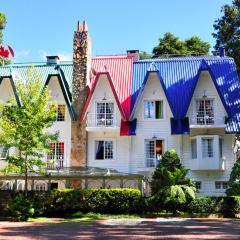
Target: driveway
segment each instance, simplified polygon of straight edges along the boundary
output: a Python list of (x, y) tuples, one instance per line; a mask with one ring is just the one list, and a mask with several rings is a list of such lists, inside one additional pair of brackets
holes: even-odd
[(190, 240), (199, 239), (225, 239), (229, 240), (236, 239), (240, 240), (240, 220), (224, 219), (216, 219), (212, 220), (206, 219), (183, 219), (177, 218), (167, 219), (160, 218), (156, 219), (137, 219), (133, 220), (129, 219), (121, 220), (99, 220), (91, 222), (69, 222), (35, 223), (28, 222), (24, 223), (0, 222), (0, 240), (7, 240), (11, 239), (16, 240), (57, 240), (64, 239), (62, 240), (89, 239), (125, 239), (129, 240), (136, 239), (192, 239)]

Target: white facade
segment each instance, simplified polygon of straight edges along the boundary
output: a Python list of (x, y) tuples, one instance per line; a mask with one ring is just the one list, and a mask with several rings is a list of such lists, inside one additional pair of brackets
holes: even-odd
[[(225, 189), (235, 158), (233, 151), (234, 135), (225, 133), (224, 126), (225, 128), (224, 120), (227, 115), (223, 105), (209, 74), (207, 71), (203, 71), (200, 76), (187, 114), (190, 124), (190, 135), (171, 135), (171, 131), (170, 118), (173, 116), (166, 97), (158, 77), (156, 73), (151, 73), (142, 94), (138, 100), (138, 104), (134, 116), (137, 120), (136, 136), (120, 136), (121, 116), (117, 103), (106, 75), (102, 74), (99, 79), (96, 87), (86, 112), (87, 130), (88, 134), (87, 151), (87, 166), (92, 167), (108, 168), (115, 169), (121, 172), (130, 173), (140, 173), (145, 175), (150, 178), (161, 155), (170, 148), (175, 148), (181, 159), (184, 166), (189, 169), (189, 176), (198, 183), (200, 194), (213, 195), (221, 195), (225, 193)], [(63, 93), (59, 83), (58, 77), (52, 76), (49, 81), (48, 85), (51, 96), (51, 100), (57, 104), (65, 106), (64, 121), (56, 121), (49, 131), (59, 133), (59, 142), (64, 144), (63, 167), (70, 167), (71, 143), (71, 119)], [(10, 97), (14, 97), (14, 93), (9, 78), (4, 78), (0, 86), (0, 100), (6, 103)], [(149, 111), (150, 117), (146, 117), (146, 106), (150, 103)], [(157, 104), (160, 110), (157, 118), (155, 113)], [(199, 108), (203, 109), (203, 113), (199, 113)], [(0, 165), (5, 162), (0, 160)]]
[[(157, 161), (156, 150), (158, 144), (163, 149), (163, 153), (169, 149), (174, 148), (180, 156), (184, 166), (190, 170), (189, 175), (193, 180), (197, 182), (199, 193), (209, 195), (222, 195), (225, 193), (226, 183), (235, 160), (235, 155), (232, 147), (233, 145), (234, 135), (225, 133), (224, 126), (225, 128), (224, 120), (227, 114), (210, 76), (207, 71), (203, 71), (200, 76), (187, 114), (190, 124), (190, 135), (171, 135), (171, 131), (170, 118), (173, 116), (166, 97), (156, 73), (151, 73), (139, 101), (136, 109), (134, 118), (137, 118), (137, 123), (136, 136), (120, 136), (119, 132), (120, 124), (120, 114), (113, 94), (107, 79), (103, 77), (98, 82), (91, 101), (87, 110), (87, 115), (96, 117), (96, 103), (105, 101), (114, 103), (114, 127), (98, 126), (92, 122), (88, 124), (88, 166), (93, 166), (105, 168), (113, 168), (119, 171), (131, 173), (141, 173), (150, 177), (156, 166), (151, 165)], [(96, 141), (113, 141), (113, 159), (108, 159), (96, 160)], [(156, 106), (156, 101), (161, 102), (161, 115), (158, 119), (150, 118), (146, 118), (144, 111), (146, 102), (155, 103)], [(211, 106), (211, 109), (204, 109), (206, 116), (200, 115), (199, 104), (203, 99), (207, 100), (205, 108)], [(155, 161), (151, 160), (150, 165), (148, 160), (149, 151), (155, 153)], [(195, 150), (190, 142), (196, 140)]]

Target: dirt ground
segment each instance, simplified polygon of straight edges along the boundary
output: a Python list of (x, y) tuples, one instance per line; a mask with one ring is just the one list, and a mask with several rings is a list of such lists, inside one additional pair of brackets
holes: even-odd
[(159, 218), (157, 219), (137, 219), (133, 220), (129, 219), (123, 220), (100, 220), (89, 222), (57, 222), (59, 221), (44, 223), (45, 222), (37, 223), (27, 222), (23, 223), (9, 222), (0, 222), (0, 240), (44, 240), (48, 239), (52, 240), (85, 239), (125, 239), (129, 240), (136, 239), (192, 239), (190, 240), (199, 239), (225, 239), (227, 240), (240, 239), (240, 220), (226, 219), (216, 219), (212, 220), (206, 219), (182, 219), (178, 218), (174, 219), (167, 219)]

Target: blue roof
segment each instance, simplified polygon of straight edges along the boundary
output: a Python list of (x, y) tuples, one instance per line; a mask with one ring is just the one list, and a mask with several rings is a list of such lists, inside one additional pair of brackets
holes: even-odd
[(240, 125), (238, 119), (240, 119), (240, 84), (233, 59), (226, 57), (222, 58), (218, 57), (180, 57), (182, 58), (162, 59), (156, 59), (142, 60), (134, 62), (133, 70), (132, 93), (132, 103), (131, 107), (133, 116), (140, 94), (143, 90), (146, 84), (148, 77), (151, 72), (155, 72), (158, 74), (160, 82), (162, 86), (171, 109), (174, 119), (184, 119), (186, 115), (201, 71), (204, 70), (208, 70), (228, 115), (230, 119), (229, 120), (226, 127), (226, 132), (230, 133), (235, 132), (240, 132)]

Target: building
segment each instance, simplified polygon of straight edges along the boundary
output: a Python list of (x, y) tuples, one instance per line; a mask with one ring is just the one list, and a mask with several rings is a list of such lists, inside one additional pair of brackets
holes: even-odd
[[(232, 167), (236, 159), (233, 149), (235, 134), (240, 132), (239, 116), (240, 112), (240, 85), (233, 59), (225, 56), (217, 56), (181, 57), (165, 59), (157, 59), (139, 60), (137, 50), (128, 51), (126, 55), (118, 55), (91, 57), (91, 43), (86, 22), (82, 26), (79, 22), (77, 30), (74, 34), (73, 55), (73, 62), (65, 63), (59, 62), (58, 56), (49, 56), (46, 63), (34, 65), (49, 87), (52, 99), (58, 103), (56, 122), (49, 131), (59, 131), (59, 143), (52, 144), (53, 154), (45, 156), (49, 168), (82, 167), (96, 167), (106, 169), (113, 169), (126, 174), (141, 174), (150, 179), (152, 173), (166, 150), (172, 148), (176, 149), (182, 160), (183, 165), (190, 169), (189, 175), (196, 183), (199, 193), (210, 195), (220, 195), (224, 194)], [(14, 85), (15, 79), (25, 79), (30, 65), (26, 64), (9, 65), (0, 68), (0, 99), (5, 102), (13, 95), (18, 100)], [(2, 159), (7, 153), (8, 149), (2, 148)]]

